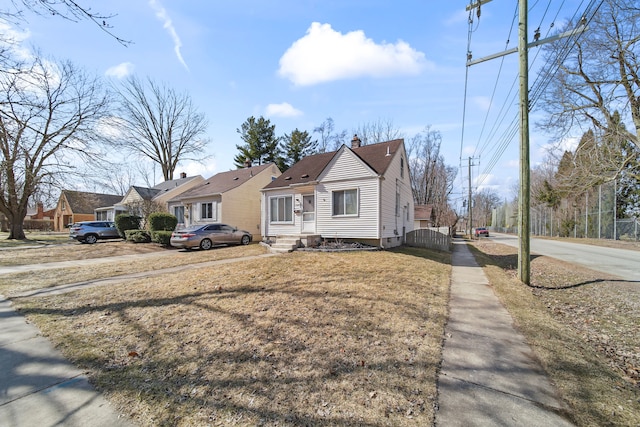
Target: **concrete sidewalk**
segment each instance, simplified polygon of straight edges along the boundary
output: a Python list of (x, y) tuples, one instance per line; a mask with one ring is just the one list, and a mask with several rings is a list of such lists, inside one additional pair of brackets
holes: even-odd
[(88, 426), (123, 427), (132, 425), (128, 420), (120, 416), (88, 382), (85, 375), (67, 361), (39, 332), (35, 326), (29, 323), (11, 307), (11, 303), (0, 295), (0, 424), (4, 427), (15, 427), (34, 426), (43, 427), (56, 426), (83, 427)]
[(439, 408), (436, 414), (436, 426), (572, 426), (573, 424), (560, 415), (563, 405), (556, 395), (555, 391), (522, 335), (515, 330), (511, 316), (502, 305), (488, 284), (488, 280), (464, 242), (458, 240), (453, 248), (450, 307), (449, 321), (445, 329), (445, 343), (443, 351), (443, 361), (438, 381), (438, 398)]

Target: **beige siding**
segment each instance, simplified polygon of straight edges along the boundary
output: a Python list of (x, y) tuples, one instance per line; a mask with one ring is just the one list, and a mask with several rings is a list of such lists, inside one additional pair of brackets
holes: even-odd
[(153, 201), (158, 203), (163, 206), (164, 209), (169, 209), (168, 201), (193, 188), (200, 185), (204, 182), (204, 178), (201, 176), (197, 176), (181, 185), (172, 189), (160, 193), (154, 197)]
[(245, 230), (253, 234), (254, 240), (259, 238), (262, 234), (260, 225), (261, 211), (261, 194), (260, 190), (272, 181), (272, 176), (276, 176), (280, 174), (277, 168), (274, 166), (264, 170), (249, 180), (244, 184), (236, 188), (224, 193), (221, 208), (221, 221)]

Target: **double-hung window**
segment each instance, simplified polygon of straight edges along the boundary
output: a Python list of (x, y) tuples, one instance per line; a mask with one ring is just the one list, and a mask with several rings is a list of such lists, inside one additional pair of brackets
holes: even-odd
[(210, 202), (206, 203), (201, 203), (201, 213), (200, 218), (204, 220), (205, 219), (215, 220), (214, 204)]
[(350, 190), (334, 191), (332, 194), (332, 216), (354, 216), (358, 215), (358, 189), (348, 189)]
[(270, 223), (289, 223), (293, 221), (293, 196), (289, 195), (290, 196), (278, 196), (270, 198)]

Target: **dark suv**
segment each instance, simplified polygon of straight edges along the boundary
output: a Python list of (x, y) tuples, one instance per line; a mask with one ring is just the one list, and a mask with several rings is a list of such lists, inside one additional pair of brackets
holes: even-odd
[(69, 237), (83, 243), (94, 244), (100, 239), (119, 239), (121, 238), (113, 222), (107, 221), (86, 221), (82, 222), (78, 222), (71, 225)]

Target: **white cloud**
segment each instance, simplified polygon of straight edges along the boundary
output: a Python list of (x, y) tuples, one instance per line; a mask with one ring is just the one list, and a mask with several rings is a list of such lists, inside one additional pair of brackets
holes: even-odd
[(25, 31), (21, 31), (1, 20), (0, 21), (0, 34), (3, 34), (0, 38), (0, 48), (11, 50), (16, 55), (18, 59), (22, 59), (29, 60), (33, 58), (33, 53), (28, 49), (22, 46), (22, 43), (30, 37), (31, 33), (27, 30)]
[(156, 17), (163, 22), (163, 26), (167, 31), (170, 35), (174, 43), (174, 50), (178, 59), (183, 66), (188, 70), (189, 69), (181, 54), (182, 43), (173, 24), (171, 19), (168, 14), (165, 8), (156, 0), (149, 0), (149, 5), (153, 8), (156, 13)]
[(485, 111), (485, 112), (489, 110), (491, 106), (491, 98), (484, 96), (477, 96), (471, 98), (474, 105), (476, 105), (480, 110)]
[(292, 81), (295, 85), (304, 86), (342, 79), (351, 79), (365, 76), (377, 78), (401, 75), (417, 75), (428, 66), (432, 66), (425, 58), (424, 53), (415, 50), (407, 43), (400, 40), (396, 44), (387, 43), (377, 44), (360, 30), (343, 34), (332, 29), (331, 25), (313, 22), (307, 31), (305, 36), (294, 42), (280, 59), (279, 75)]
[(188, 177), (200, 175), (205, 179), (208, 179), (216, 173), (221, 172), (217, 170), (218, 166), (214, 158), (207, 160), (205, 164), (198, 162), (192, 161), (187, 163), (183, 165), (179, 165), (175, 172), (178, 177), (180, 172), (186, 173)]
[(134, 65), (129, 62), (125, 62), (109, 68), (105, 71), (106, 76), (113, 77), (120, 79), (127, 77), (133, 73)]
[(295, 117), (303, 115), (303, 112), (295, 108), (290, 104), (285, 102), (278, 104), (269, 104), (266, 108), (266, 115), (270, 117)]

